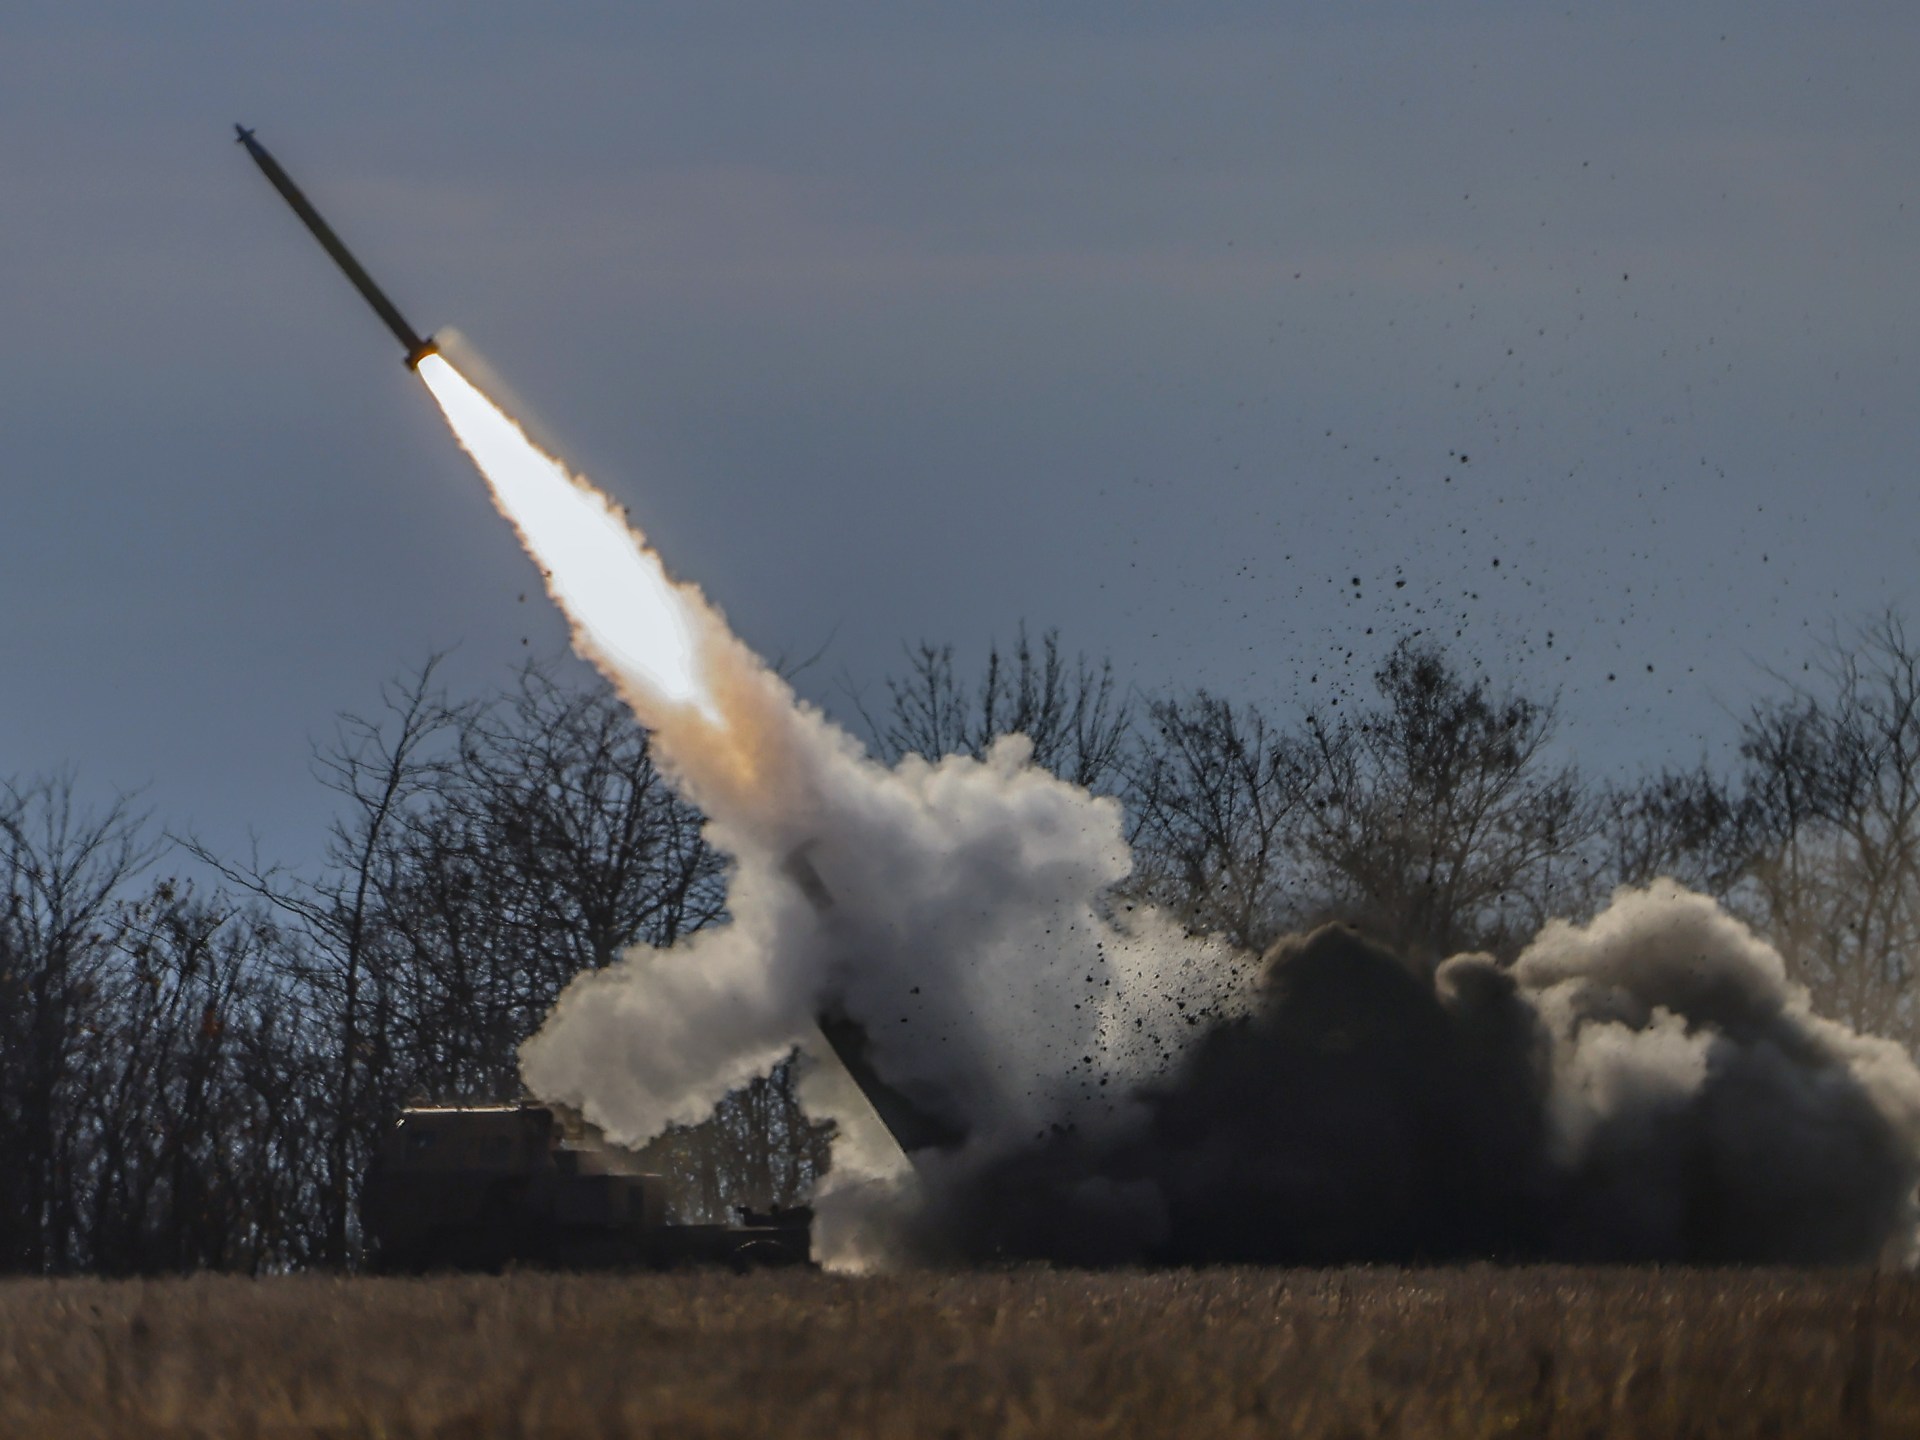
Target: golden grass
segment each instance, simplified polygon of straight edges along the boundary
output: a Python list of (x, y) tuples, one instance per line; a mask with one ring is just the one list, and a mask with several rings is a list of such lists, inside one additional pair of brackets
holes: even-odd
[(851, 1278), (793, 1272), (376, 1280), (317, 1278), (0, 1282), (0, 1436), (435, 1437), (543, 1436), (1474, 1436), (1920, 1436), (1920, 1280), (1845, 1272), (1470, 1268), (1441, 1270), (1225, 1271), (1097, 1274), (1032, 1270)]

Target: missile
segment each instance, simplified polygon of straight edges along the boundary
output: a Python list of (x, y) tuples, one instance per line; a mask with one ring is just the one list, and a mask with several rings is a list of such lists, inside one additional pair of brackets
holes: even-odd
[(237, 137), (268, 179), (404, 347), (407, 367), (414, 370), (420, 360), (438, 350), (433, 340), (419, 336), (363, 268), (269, 152), (255, 139), (253, 130), (236, 124)]

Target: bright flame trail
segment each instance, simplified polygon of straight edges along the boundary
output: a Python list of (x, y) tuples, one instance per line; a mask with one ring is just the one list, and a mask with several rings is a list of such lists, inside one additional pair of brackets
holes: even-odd
[(667, 575), (657, 554), (634, 532), (619, 506), (536, 446), (521, 428), (438, 353), (425, 356), (417, 366), (459, 441), (486, 478), (498, 509), (512, 524), (542, 571), (549, 592), (572, 622), (576, 646), (617, 679), (637, 678), (669, 705), (696, 707), (712, 722), (720, 719), (704, 681), (688, 599)]

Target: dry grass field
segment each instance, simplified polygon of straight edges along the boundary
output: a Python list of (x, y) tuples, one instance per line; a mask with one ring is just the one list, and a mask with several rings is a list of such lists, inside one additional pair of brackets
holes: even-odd
[(801, 1273), (344, 1280), (325, 1278), (0, 1283), (0, 1436), (418, 1437), (597, 1436), (1657, 1436), (1920, 1436), (1920, 1280), (1846, 1272), (1475, 1269), (1098, 1273), (1026, 1270), (858, 1279)]

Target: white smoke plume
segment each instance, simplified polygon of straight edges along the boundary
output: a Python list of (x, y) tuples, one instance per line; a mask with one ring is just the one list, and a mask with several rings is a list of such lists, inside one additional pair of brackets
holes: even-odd
[[(1162, 1070), (1193, 1033), (1175, 1004), (1199, 1011), (1234, 979), (1230, 967), (1198, 965), (1176, 996), (1166, 977), (1201, 949), (1157, 920), (1106, 915), (1101, 898), (1128, 870), (1118, 808), (1031, 766), (1025, 740), (1005, 739), (982, 760), (909, 758), (891, 770), (860, 756), (843, 734), (787, 698), (789, 762), (805, 766), (805, 808), (783, 813), (756, 807), (747, 822), (719, 807), (669, 745), (662, 756), (714, 819), (713, 837), (733, 858), (728, 921), (666, 951), (638, 950), (613, 968), (577, 979), (522, 1054), (523, 1078), (536, 1093), (574, 1103), (611, 1133), (633, 1143), (706, 1115), (721, 1096), (799, 1047), (819, 1065), (801, 1092), (810, 1114), (839, 1122), (821, 1246), (843, 1261), (866, 1246), (903, 1177), (897, 1148), (874, 1134), (865, 1105), (821, 1047), (815, 1017), (828, 1010), (862, 1022), (875, 1071), (967, 1133), (961, 1156), (940, 1163), (965, 1168), (1068, 1125), (1094, 1131), (1122, 1123), (1133, 1089)], [(831, 901), (822, 909), (795, 881), (791, 859), (799, 850)], [(861, 1205), (864, 1227), (847, 1228), (840, 1207)]]
[[(732, 859), (726, 922), (665, 951), (637, 950), (611, 969), (579, 977), (522, 1052), (523, 1079), (537, 1095), (574, 1104), (617, 1139), (640, 1144), (675, 1123), (701, 1120), (721, 1097), (801, 1047), (819, 1066), (802, 1093), (815, 1118), (839, 1121), (832, 1188), (867, 1205), (901, 1190), (901, 1161), (821, 1045), (815, 1017), (829, 1008), (864, 1025), (876, 1069), (904, 1091), (926, 1097), (967, 1131), (967, 1153), (991, 1156), (1058, 1125), (1099, 1127), (1127, 1108), (1126, 1097), (1190, 1038), (1189, 1018), (1224, 1002), (1237, 974), (1151, 916), (1124, 922), (1105, 913), (1102, 898), (1130, 869), (1119, 808), (1033, 766), (1025, 739), (1003, 739), (984, 760), (908, 758), (892, 769), (879, 765), (748, 651), (693, 587), (675, 583), (612, 502), (539, 449), (442, 356), (428, 356), (419, 369), (572, 621), (577, 648), (607, 674), (652, 733), (655, 757), (676, 786), (709, 817), (709, 838)], [(861, 1244), (826, 1208), (824, 1231)]]
[[(536, 447), (440, 356), (419, 368), (573, 622), (576, 646), (608, 675), (653, 734), (655, 756), (731, 860), (727, 922), (574, 981), (521, 1055), (525, 1083), (633, 1144), (705, 1116), (722, 1096), (800, 1049), (818, 1062), (801, 1089), (810, 1114), (839, 1124), (816, 1240), (831, 1263), (881, 1264), (905, 1250), (1093, 1260), (1426, 1259), (1481, 1254), (1638, 1258), (1855, 1259), (1910, 1242), (1920, 1158), (1920, 1073), (1899, 1049), (1815, 1016), (1774, 951), (1707, 900), (1666, 884), (1623, 894), (1589, 926), (1551, 923), (1511, 969), (1467, 955), (1426, 976), (1350, 933), (1331, 930), (1278, 945), (1262, 967), (1108, 898), (1131, 866), (1119, 808), (1033, 766), (1023, 738), (1005, 738), (985, 757), (877, 763), (747, 651), (694, 588), (674, 582), (615, 506)], [(876, 1072), (951, 1129), (952, 1144), (908, 1170), (855, 1086), (826, 1052), (815, 1021), (828, 1012), (860, 1022)]]
[(1884, 1245), (1910, 1250), (1920, 1141), (1920, 1073), (1902, 1047), (1813, 1014), (1807, 990), (1790, 981), (1780, 953), (1707, 898), (1660, 881), (1647, 889), (1624, 891), (1589, 925), (1550, 921), (1516, 964), (1515, 977), (1551, 1036), (1554, 1059), (1548, 1114), (1551, 1154), (1579, 1197), (1561, 1220), (1588, 1253), (1630, 1256), (1649, 1253), (1809, 1260), (1870, 1257)]

